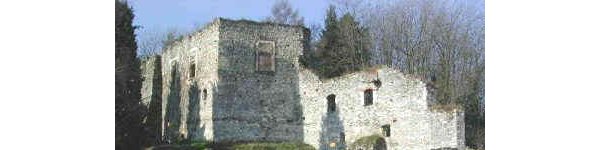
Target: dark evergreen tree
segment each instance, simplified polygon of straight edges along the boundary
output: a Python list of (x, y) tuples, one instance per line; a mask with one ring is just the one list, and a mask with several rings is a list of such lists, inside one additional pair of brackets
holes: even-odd
[(137, 47), (134, 32), (135, 28), (132, 24), (134, 15), (130, 7), (126, 2), (116, 1), (115, 14), (115, 100), (115, 131), (116, 149), (142, 149), (146, 135), (142, 121), (146, 113), (146, 109), (141, 102), (141, 96), (140, 92), (141, 88), (140, 67), (138, 58), (136, 60), (136, 53)]
[(342, 68), (338, 67), (340, 60), (338, 60), (338, 54), (340, 46), (340, 40), (338, 23), (337, 19), (337, 15), (335, 11), (335, 7), (331, 5), (327, 11), (325, 22), (325, 28), (322, 32), (322, 37), (319, 43), (319, 49), (321, 53), (320, 57), (318, 59), (319, 63), (316, 69), (318, 73), (325, 77), (330, 77), (341, 74), (343, 72)]
[(370, 47), (370, 40), (367, 29), (360, 26), (359, 24), (351, 14), (347, 13), (340, 19), (339, 25), (341, 38), (340, 41), (342, 43), (341, 48), (346, 57), (345, 70), (350, 72), (358, 70), (364, 67), (368, 66), (370, 59), (371, 55), (369, 51)]
[(342, 75), (343, 74), (359, 70), (369, 65), (370, 55), (369, 51), (370, 47), (370, 40), (367, 29), (360, 26), (351, 14), (345, 14), (339, 21), (337, 17), (334, 6), (330, 6), (327, 11), (327, 15), (325, 21), (325, 28), (322, 32), (322, 36), (318, 46), (321, 54), (317, 59), (319, 63), (315, 68), (321, 77), (329, 78)]

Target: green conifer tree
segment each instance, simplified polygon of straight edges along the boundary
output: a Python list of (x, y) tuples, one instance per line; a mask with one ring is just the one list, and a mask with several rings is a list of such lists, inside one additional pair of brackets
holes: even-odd
[(320, 57), (317, 58), (319, 62), (316, 68), (317, 72), (323, 77), (328, 78), (339, 76), (343, 74), (359, 70), (364, 67), (368, 66), (371, 57), (369, 51), (371, 47), (367, 29), (360, 26), (359, 24), (351, 14), (345, 14), (342, 18), (338, 20), (334, 6), (330, 6), (327, 12), (325, 23), (325, 28), (322, 32), (322, 38), (318, 45), (321, 53)]
[(140, 95), (141, 85), (140, 68), (139, 61), (136, 57), (136, 53), (137, 47), (134, 32), (135, 28), (132, 24), (132, 22), (134, 15), (130, 7), (126, 2), (116, 1), (115, 14), (115, 100), (115, 123), (116, 149), (141, 149), (144, 143), (144, 140), (146, 136), (144, 127), (142, 123), (146, 112), (145, 108), (141, 102), (141, 93)]

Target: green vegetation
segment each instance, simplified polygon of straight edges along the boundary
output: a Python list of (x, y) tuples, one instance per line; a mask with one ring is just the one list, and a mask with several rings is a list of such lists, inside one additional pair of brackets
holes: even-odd
[(140, 63), (136, 55), (137, 46), (134, 31), (137, 28), (132, 25), (134, 15), (129, 5), (123, 1), (116, 1), (115, 10), (115, 122), (116, 126), (115, 139), (115, 149), (139, 149), (151, 141), (147, 132), (144, 128), (143, 121), (147, 110), (141, 103), (141, 86)]
[(181, 141), (178, 141), (173, 144), (163, 145), (158, 145), (150, 148), (156, 150), (161, 150), (166, 149), (164, 150), (170, 149), (191, 150), (203, 150), (209, 148), (213, 148), (213, 143), (209, 141), (193, 141), (185, 140)]
[[(333, 4), (341, 8), (334, 11), (328, 11), (324, 29), (320, 42), (314, 45), (317, 58), (322, 57), (316, 62), (325, 61), (330, 61), (329, 51), (337, 52), (342, 50), (337, 49), (338, 45), (346, 40), (340, 35), (330, 31), (332, 24), (339, 23), (344, 21), (332, 20), (334, 13), (350, 13), (364, 27), (368, 28), (371, 38), (366, 40), (373, 45), (368, 49), (371, 54), (370, 65), (380, 64), (397, 69), (406, 74), (417, 76), (424, 82), (428, 83), (433, 91), (431, 104), (435, 105), (433, 109), (444, 110), (461, 109), (465, 112), (466, 134), (466, 146), (481, 148), (485, 146), (484, 136), (485, 132), (485, 113), (484, 108), (485, 90), (485, 15), (483, 7), (484, 1), (430, 1), (396, 0), (387, 2), (364, 3), (360, 1), (350, 0), (346, 1), (333, 2)], [(316, 72), (325, 72), (325, 76), (330, 77), (341, 74), (339, 70), (346, 71), (347, 68), (338, 68), (342, 66), (347, 66), (343, 60), (343, 65), (326, 65), (327, 63), (317, 63)], [(339, 64), (340, 60), (333, 60), (334, 64)], [(347, 29), (339, 29), (344, 32), (351, 31)], [(319, 71), (318, 68), (328, 68), (332, 68)], [(317, 55), (323, 52), (323, 56)], [(340, 57), (346, 59), (349, 57)]]
[[(330, 78), (358, 71), (376, 65), (383, 65), (400, 70), (406, 74), (413, 75), (432, 86), (434, 100), (431, 109), (449, 111), (460, 108), (465, 111), (466, 145), (473, 147), (485, 147), (485, 113), (484, 109), (485, 91), (485, 20), (483, 7), (484, 1), (477, 1), (465, 3), (461, 1), (423, 1), (401, 0), (378, 3), (363, 3), (353, 0), (347, 1), (334, 1), (333, 4), (341, 8), (328, 7), (322, 29), (320, 23), (310, 29), (316, 35), (311, 37), (310, 50), (304, 53), (300, 61), (305, 66), (313, 70), (322, 78)], [(129, 49), (136, 48), (131, 22), (133, 15), (127, 5), (118, 4), (116, 8), (116, 50), (117, 54), (116, 65), (116, 95), (117, 143), (121, 143), (128, 139), (136, 139), (139, 119), (137, 110), (142, 108), (136, 107), (134, 101), (121, 101), (136, 95), (137, 91), (127, 90), (139, 82), (133, 74), (136, 70), (129, 71), (128, 66), (136, 66), (129, 55), (134, 54)], [(272, 9), (272, 15), (266, 21), (289, 24), (301, 25), (303, 20), (287, 1), (279, 1)], [(185, 34), (168, 33), (155, 44), (166, 48), (173, 43), (186, 38)], [(138, 43), (143, 49), (144, 45)]]
[(181, 141), (174, 144), (167, 145), (156, 146), (152, 148), (159, 150), (166, 149), (174, 149), (197, 150), (203, 150), (209, 148), (213, 149), (244, 150), (316, 150), (315, 148), (309, 145), (304, 143), (284, 142), (277, 143), (273, 142), (263, 142), (241, 143), (215, 143), (208, 141)]
[(351, 144), (350, 149), (358, 149), (361, 147), (365, 148), (366, 147), (378, 147), (385, 146), (385, 139), (382, 137), (378, 135), (373, 135), (369, 136), (363, 137), (357, 140), (353, 143)]
[(206, 149), (209, 145), (209, 142), (203, 141), (199, 142), (193, 142), (190, 144), (192, 148), (198, 150), (202, 150)]
[(307, 144), (301, 143), (247, 143), (245, 144), (239, 144), (232, 146), (232, 149), (237, 150), (315, 150), (315, 148)]
[(330, 78), (357, 71), (368, 66), (371, 56), (369, 49), (371, 49), (370, 39), (367, 28), (362, 27), (352, 14), (348, 13), (344, 14), (341, 18), (337, 18), (335, 7), (330, 5), (325, 20), (325, 29), (321, 32), (322, 36), (316, 46), (319, 51), (311, 51), (304, 59), (305, 64), (318, 73), (320, 77)]

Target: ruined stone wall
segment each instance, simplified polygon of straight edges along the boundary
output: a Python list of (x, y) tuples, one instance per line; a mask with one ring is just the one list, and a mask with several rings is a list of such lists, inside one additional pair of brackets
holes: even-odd
[(141, 93), (142, 97), (142, 103), (147, 107), (149, 107), (152, 100), (153, 101), (160, 100), (160, 89), (163, 88), (159, 85), (162, 83), (156, 81), (160, 81), (161, 76), (160, 61), (160, 56), (150, 56), (150, 57), (142, 59), (141, 63), (142, 85)]
[[(214, 140), (222, 142), (231, 141), (302, 141), (303, 137), (302, 108), (300, 104), (298, 80), (298, 59), (308, 39), (305, 35), (306, 29), (302, 27), (270, 24), (247, 21), (233, 21), (222, 19), (220, 24), (219, 61), (218, 71), (219, 81), (216, 90), (216, 98), (213, 104)], [(258, 49), (257, 45), (258, 41), (274, 43), (275, 71), (271, 72), (257, 72), (256, 54)]]
[[(433, 113), (428, 109), (426, 100), (427, 92), (424, 84), (417, 79), (409, 78), (396, 70), (388, 68), (383, 68), (376, 71), (359, 72), (332, 79), (321, 81), (311, 72), (303, 69), (300, 74), (300, 81), (301, 97), (304, 110), (305, 126), (304, 141), (320, 149), (328, 149), (334, 142), (336, 147), (345, 148), (359, 138), (374, 135), (383, 136), (389, 149), (429, 149), (439, 147), (455, 147), (460, 146), (460, 140), (458, 130), (459, 117), (444, 124), (434, 124), (439, 122), (430, 119), (449, 119), (437, 116), (447, 116), (446, 112)], [(364, 92), (368, 89), (373, 89), (373, 105), (364, 106)], [(327, 96), (335, 94), (336, 111), (328, 112)], [(385, 138), (382, 129), (385, 124), (390, 126), (390, 136)], [(372, 81), (380, 79), (382, 85), (378, 88)]]
[[(390, 125), (391, 133), (390, 137), (385, 137), (388, 147), (404, 149), (426, 149), (427, 133), (427, 117), (424, 85), (416, 80), (407, 78), (397, 71), (385, 68), (374, 72), (360, 72), (320, 82), (309, 72), (302, 72), (302, 84), (301, 92), (305, 93), (302, 98), (302, 102), (305, 107), (305, 142), (322, 149), (333, 142), (342, 147), (347, 145), (364, 136), (377, 135), (382, 135), (382, 126)], [(326, 97), (331, 94), (336, 95), (336, 111), (332, 113), (327, 112), (327, 102)], [(373, 89), (373, 105), (364, 106), (364, 91), (368, 89)], [(380, 79), (382, 84), (378, 89), (372, 81)], [(344, 134), (342, 138), (341, 131)]]
[[(243, 21), (234, 21), (223, 19), (218, 19), (201, 30), (175, 43), (164, 52), (161, 59), (162, 77), (162, 98), (163, 140), (174, 142), (181, 139), (208, 140), (218, 142), (265, 141), (302, 141), (323, 150), (331, 147), (344, 148), (364, 136), (377, 135), (384, 137), (388, 149), (426, 149), (464, 146), (464, 113), (457, 111), (453, 113), (431, 111), (427, 105), (428, 92), (425, 84), (416, 79), (405, 76), (397, 70), (385, 67), (380, 69), (358, 72), (331, 79), (321, 80), (311, 71), (300, 68), (299, 60), (301, 53), (307, 49), (308, 31), (302, 27)], [(257, 71), (257, 54), (259, 42), (273, 43), (275, 65), (273, 71)], [(367, 88), (373, 90), (373, 104), (365, 106), (364, 101)], [(335, 95), (335, 111), (328, 112), (328, 99), (329, 95)], [(387, 137), (383, 135), (382, 129), (383, 125), (389, 125), (391, 135)], [(195, 68), (194, 76), (189, 73)], [(375, 84), (377, 79), (381, 84)]]
[(431, 131), (430, 148), (443, 148), (448, 147), (452, 148), (465, 149), (465, 137), (464, 116), (464, 112), (455, 109), (450, 112), (432, 110), (431, 113), (430, 125), (429, 130)]
[[(162, 114), (163, 122), (163, 140), (172, 142), (181, 139), (201, 140), (207, 138), (212, 138), (212, 106), (213, 95), (212, 94), (215, 90), (215, 86), (218, 79), (217, 74), (219, 26), (219, 22), (215, 21), (199, 31), (185, 37), (180, 41), (174, 43), (163, 52), (162, 62), (163, 90), (162, 100), (163, 100)], [(189, 74), (194, 70), (194, 75)], [(191, 69), (195, 65), (195, 69)]]

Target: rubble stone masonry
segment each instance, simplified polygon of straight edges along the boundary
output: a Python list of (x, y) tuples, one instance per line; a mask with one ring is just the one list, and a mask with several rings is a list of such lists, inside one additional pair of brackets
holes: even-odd
[[(238, 21), (218, 18), (201, 30), (181, 39), (165, 49), (160, 60), (161, 93), (160, 100), (161, 104), (160, 127), (161, 140), (173, 142), (180, 139), (203, 140), (222, 142), (280, 141), (308, 143), (318, 149), (346, 148), (361, 137), (379, 135), (385, 139), (385, 146), (389, 149), (426, 149), (449, 148), (464, 149), (464, 113), (460, 110), (442, 111), (428, 108), (428, 91), (424, 83), (417, 79), (408, 77), (397, 70), (385, 67), (357, 72), (330, 79), (320, 79), (309, 70), (302, 67), (299, 62), (302, 53), (308, 49), (309, 31), (304, 27), (240, 20)], [(154, 90), (142, 90), (149, 93)], [(150, 71), (143, 68), (144, 72)]]

